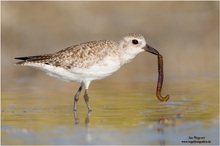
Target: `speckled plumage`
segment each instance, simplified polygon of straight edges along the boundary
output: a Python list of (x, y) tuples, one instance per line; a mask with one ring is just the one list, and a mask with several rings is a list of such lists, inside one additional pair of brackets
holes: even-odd
[(112, 41), (106, 40), (101, 40), (99, 41), (93, 41), (84, 43), (77, 45), (71, 46), (55, 53), (53, 54), (34, 56), (27, 57), (27, 59), (23, 61), (16, 63), (18, 65), (29, 65), (35, 63), (41, 63), (58, 67), (62, 67), (63, 68), (68, 69), (76, 67), (81, 68), (87, 68), (87, 67), (99, 62), (101, 60), (108, 55), (111, 56), (115, 54), (117, 49), (118, 44)]
[[(129, 62), (138, 54), (144, 51), (150, 52), (154, 54), (157, 54), (154, 49), (146, 44), (144, 37), (140, 34), (135, 33), (131, 33), (124, 36), (120, 41), (116, 42), (108, 40), (93, 41), (71, 46), (67, 48), (52, 54), (40, 55), (36, 56), (20, 57), (14, 59), (23, 60), (15, 64), (34, 67), (42, 70), (46, 72), (50, 75), (66, 81), (76, 81), (82, 83), (75, 97), (74, 108), (76, 111), (76, 104), (78, 100), (79, 93), (84, 85), (86, 90), (84, 97), (86, 101), (87, 101), (88, 93), (87, 92), (90, 82), (94, 80), (101, 79), (110, 75), (119, 69), (120, 67)], [(86, 102), (89, 110), (91, 109), (88, 102)]]

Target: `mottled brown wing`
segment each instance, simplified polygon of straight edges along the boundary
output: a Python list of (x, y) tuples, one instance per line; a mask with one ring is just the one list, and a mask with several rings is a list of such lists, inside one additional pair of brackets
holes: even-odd
[(103, 40), (99, 41), (95, 41), (84, 43), (77, 45), (71, 46), (55, 53), (53, 54), (41, 55), (37, 56), (19, 57), (14, 59), (24, 60), (16, 63), (16, 64), (20, 65), (24, 65), (27, 63), (42, 63), (59, 67), (64, 67), (62, 68), (68, 69), (76, 67), (81, 68), (85, 68), (101, 60), (111, 52), (115, 49), (113, 49), (116, 45), (116, 43), (107, 40)]
[(48, 63), (52, 65), (62, 67), (68, 69), (76, 67), (81, 68), (85, 68), (92, 65), (92, 64), (96, 63), (102, 59), (106, 56), (107, 56), (112, 47), (114, 47), (114, 42), (109, 43), (107, 43), (111, 41), (104, 40), (102, 41), (96, 41), (84, 43), (77, 45), (69, 47), (58, 52), (52, 55), (52, 57), (50, 58)]

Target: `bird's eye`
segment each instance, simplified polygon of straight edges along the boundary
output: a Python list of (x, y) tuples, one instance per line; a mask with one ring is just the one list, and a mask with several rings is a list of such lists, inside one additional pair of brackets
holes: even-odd
[(132, 43), (135, 45), (139, 43), (138, 40), (134, 39), (133, 41), (132, 39)]

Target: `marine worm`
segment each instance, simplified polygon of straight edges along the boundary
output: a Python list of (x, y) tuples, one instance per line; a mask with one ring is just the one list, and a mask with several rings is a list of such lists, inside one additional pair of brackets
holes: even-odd
[(157, 57), (158, 55), (158, 79), (156, 91), (156, 95), (159, 100), (163, 102), (168, 101), (169, 99), (169, 95), (166, 95), (164, 98), (161, 94), (161, 93), (163, 82), (163, 76), (164, 78), (163, 71), (163, 59), (162, 55), (158, 54)]

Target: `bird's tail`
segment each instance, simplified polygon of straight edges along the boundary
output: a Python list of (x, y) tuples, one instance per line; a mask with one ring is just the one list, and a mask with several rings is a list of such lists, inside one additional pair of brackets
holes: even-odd
[(27, 63), (40, 63), (45, 60), (50, 58), (52, 55), (50, 54), (46, 54), (48, 55), (41, 55), (35, 56), (21, 57), (16, 57), (15, 59), (21, 60), (23, 61), (16, 62), (15, 65), (25, 65)]

